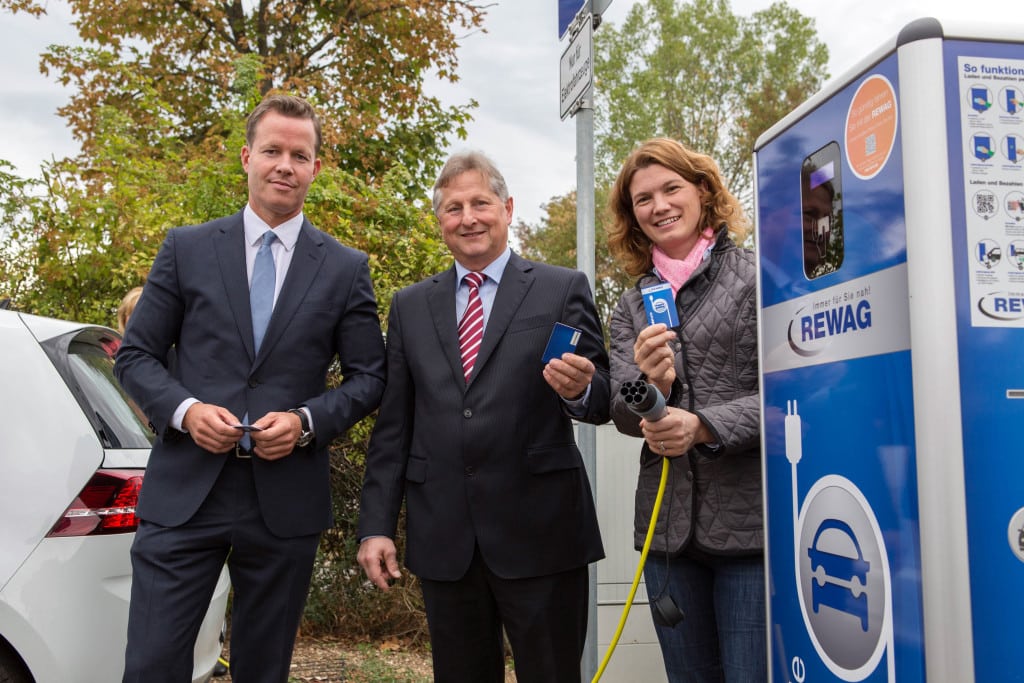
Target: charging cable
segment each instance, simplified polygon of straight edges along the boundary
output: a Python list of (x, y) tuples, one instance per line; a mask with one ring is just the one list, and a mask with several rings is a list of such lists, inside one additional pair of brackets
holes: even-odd
[[(662, 469), (657, 493), (653, 506), (651, 516), (636, 572), (616, 629), (604, 657), (591, 682), (596, 683), (603, 675), (622, 633), (640, 581), (643, 574), (643, 570), (653, 538), (659, 513), (664, 495), (670, 467), (670, 460), (662, 455)], [(631, 381), (623, 384), (620, 392), (628, 408), (641, 417), (650, 421), (657, 421), (667, 414), (665, 399), (654, 385), (641, 381)]]

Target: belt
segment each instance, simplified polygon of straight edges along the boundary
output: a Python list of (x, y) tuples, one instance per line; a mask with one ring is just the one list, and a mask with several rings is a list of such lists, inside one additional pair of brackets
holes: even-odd
[(251, 459), (253, 456), (253, 452), (251, 449), (247, 449), (236, 443), (233, 450), (234, 457), (240, 459)]

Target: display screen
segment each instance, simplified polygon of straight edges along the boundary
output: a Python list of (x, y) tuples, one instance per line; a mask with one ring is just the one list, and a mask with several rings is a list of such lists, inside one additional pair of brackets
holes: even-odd
[(840, 154), (839, 145), (833, 141), (805, 158), (801, 168), (801, 195), (804, 275), (810, 280), (835, 272), (842, 264), (844, 252), (842, 209), (842, 190), (840, 180)]

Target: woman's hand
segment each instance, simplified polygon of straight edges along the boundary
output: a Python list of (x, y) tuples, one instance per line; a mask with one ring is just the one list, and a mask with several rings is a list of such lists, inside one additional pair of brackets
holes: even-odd
[(659, 420), (652, 422), (645, 419), (640, 422), (644, 437), (652, 451), (658, 454), (673, 457), (683, 455), (696, 444), (708, 442), (714, 437), (696, 414), (681, 409), (669, 407), (665, 416)]
[(664, 324), (659, 323), (647, 327), (641, 330), (634, 344), (634, 360), (641, 372), (647, 377), (648, 381), (654, 384), (667, 399), (670, 394), (672, 385), (676, 377), (675, 366), (675, 354), (670, 345), (671, 341), (676, 338), (676, 333)]

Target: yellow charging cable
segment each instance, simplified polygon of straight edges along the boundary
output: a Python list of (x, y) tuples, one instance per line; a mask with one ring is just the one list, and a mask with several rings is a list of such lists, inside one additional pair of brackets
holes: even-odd
[(591, 682), (596, 683), (601, 677), (621, 636), (639, 584), (650, 546), (652, 542), (660, 509), (666, 486), (670, 466), (669, 457), (663, 457), (662, 468), (658, 491), (654, 503), (648, 529), (632, 585), (615, 632), (603, 659)]

